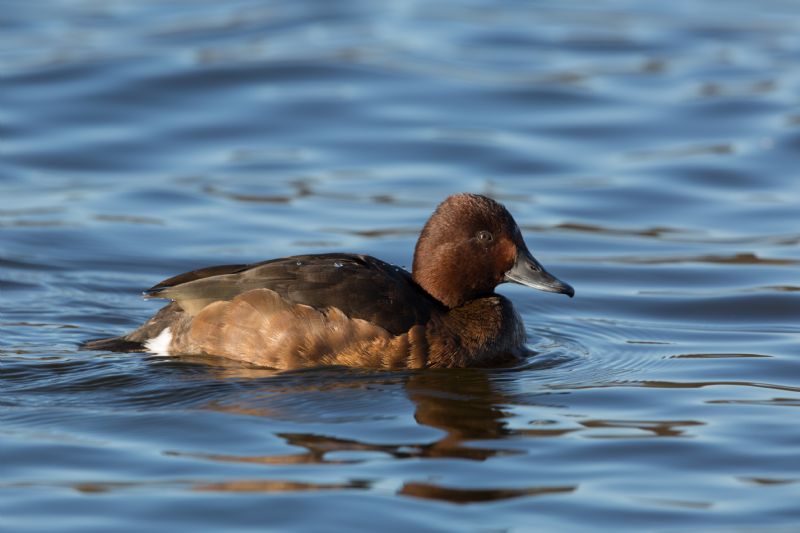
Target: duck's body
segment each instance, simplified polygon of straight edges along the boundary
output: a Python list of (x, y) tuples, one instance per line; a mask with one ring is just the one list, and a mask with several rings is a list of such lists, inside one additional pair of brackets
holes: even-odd
[(413, 274), (367, 255), (331, 254), (297, 256), (248, 265), (226, 265), (193, 271), (165, 280), (146, 292), (146, 296), (174, 300), (139, 328), (126, 336), (85, 343), (87, 349), (155, 352), (160, 354), (217, 355), (261, 366), (286, 369), (333, 365), (396, 368), (492, 366), (526, 354), (524, 325), (508, 299), (494, 293), (494, 286), (504, 281), (516, 281), (543, 289), (572, 295), (572, 288), (546, 273), (527, 250), (515, 223), (503, 206), (483, 196), (461, 194), (446, 199), (429, 220), (416, 246)]

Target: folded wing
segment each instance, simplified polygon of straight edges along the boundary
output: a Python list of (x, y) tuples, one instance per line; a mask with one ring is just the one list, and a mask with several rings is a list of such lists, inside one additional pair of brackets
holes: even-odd
[(238, 296), (257, 289), (267, 289), (274, 292), (289, 304), (303, 304), (319, 310), (334, 308), (351, 318), (363, 319), (396, 335), (404, 333), (415, 325), (427, 323), (437, 303), (416, 285), (407, 271), (369, 256), (348, 254), (323, 254), (288, 257), (249, 265), (225, 265), (193, 271), (166, 280), (145, 292), (147, 298), (170, 298), (187, 313), (194, 316), (207, 306), (217, 301), (229, 301)]

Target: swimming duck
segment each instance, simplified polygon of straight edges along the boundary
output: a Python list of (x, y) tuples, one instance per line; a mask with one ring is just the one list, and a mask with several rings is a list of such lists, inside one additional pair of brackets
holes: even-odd
[(174, 276), (145, 291), (145, 297), (172, 300), (139, 328), (124, 336), (85, 342), (82, 349), (151, 352), (163, 355), (214, 355), (280, 370), (332, 365), (387, 368), (470, 367), (500, 365), (526, 354), (524, 324), (508, 299), (494, 292), (497, 285), (509, 281), (545, 291), (574, 296), (574, 288), (549, 274), (528, 250), (517, 223), (503, 205), (485, 196), (465, 193), (450, 196), (439, 205), (425, 225), (416, 244), (411, 273), (370, 256), (341, 253), (296, 256), (249, 264), (212, 266)]

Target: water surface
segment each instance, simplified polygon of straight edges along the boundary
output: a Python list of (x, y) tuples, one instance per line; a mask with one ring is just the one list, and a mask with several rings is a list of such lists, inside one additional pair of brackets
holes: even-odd
[[(779, 0), (719, 2), (456, 2), (70, 1), (6, 2), (0, 22), (0, 525), (3, 531), (279, 530), (361, 529), (442, 531), (503, 530), (790, 530), (800, 525), (800, 325), (800, 175), (800, 5)], [(534, 357), (513, 369), (405, 372), (329, 369), (282, 373), (214, 361), (77, 351), (79, 341), (133, 329), (159, 307), (139, 292), (166, 277), (197, 267), (312, 252), (351, 251), (409, 266), (417, 233), (438, 201), (458, 190), (489, 194), (508, 205), (537, 258), (578, 291), (574, 299), (503, 285), (525, 321)]]

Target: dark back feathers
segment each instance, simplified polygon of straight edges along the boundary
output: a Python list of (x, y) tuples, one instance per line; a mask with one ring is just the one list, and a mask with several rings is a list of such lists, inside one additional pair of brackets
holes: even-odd
[(407, 332), (414, 325), (427, 323), (431, 315), (440, 305), (415, 283), (407, 271), (366, 255), (333, 253), (329, 254), (295, 256), (246, 265), (225, 265), (205, 268), (189, 272), (168, 279), (145, 291), (148, 297), (173, 299), (187, 312), (194, 314), (207, 305), (218, 300), (229, 300), (249, 290), (264, 288), (274, 291), (289, 303), (307, 305), (320, 310), (331, 307), (337, 308), (350, 317), (366, 320), (396, 335)]

